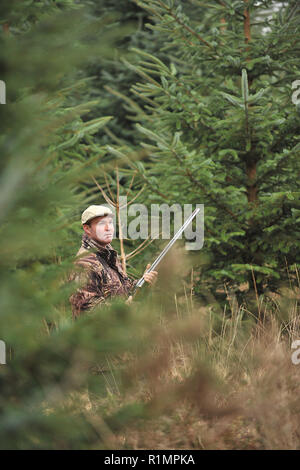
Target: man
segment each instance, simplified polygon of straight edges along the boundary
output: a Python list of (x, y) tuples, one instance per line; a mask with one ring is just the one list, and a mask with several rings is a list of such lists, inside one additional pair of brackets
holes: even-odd
[[(109, 208), (99, 205), (90, 205), (82, 214), (82, 222), (84, 233), (82, 237), (82, 245), (77, 254), (78, 258), (75, 264), (82, 269), (81, 272), (75, 273), (70, 280), (74, 280), (82, 285), (70, 298), (72, 309), (73, 318), (77, 317), (83, 312), (87, 311), (104, 302), (109, 298), (116, 296), (122, 296), (127, 297), (134, 286), (136, 281), (131, 280), (124, 272), (116, 252), (110, 245), (114, 234), (114, 229), (112, 212)], [(149, 273), (144, 273), (144, 278), (147, 283), (152, 284), (156, 281), (157, 274), (156, 270)], [(146, 269), (150, 268), (149, 264)]]

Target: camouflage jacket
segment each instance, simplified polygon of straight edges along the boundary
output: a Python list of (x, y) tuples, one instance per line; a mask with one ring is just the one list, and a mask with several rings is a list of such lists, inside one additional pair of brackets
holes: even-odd
[(73, 319), (77, 317), (83, 312), (91, 309), (104, 302), (109, 298), (116, 296), (127, 296), (136, 283), (125, 275), (115, 250), (109, 245), (103, 247), (94, 240), (90, 239), (85, 233), (82, 238), (82, 245), (77, 254), (75, 265), (79, 270), (71, 274), (70, 281), (74, 281), (80, 285), (76, 292), (69, 298), (72, 308)]

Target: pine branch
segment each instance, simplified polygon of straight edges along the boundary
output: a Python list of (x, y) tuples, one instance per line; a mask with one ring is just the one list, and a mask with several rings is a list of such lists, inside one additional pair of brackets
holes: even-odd
[(180, 20), (173, 12), (171, 8), (170, 8), (160, 0), (157, 0), (158, 2), (161, 6), (163, 8), (169, 13), (169, 15), (173, 17), (175, 21), (191, 34), (195, 37), (201, 42), (207, 46), (207, 47), (212, 48), (211, 44), (209, 43), (205, 40), (197, 33), (187, 25)]
[[(238, 221), (238, 217), (231, 211), (227, 207), (220, 203), (220, 201), (213, 196), (206, 189), (204, 185), (203, 185), (197, 180), (196, 179), (192, 173), (188, 168), (184, 168), (185, 175), (186, 175), (193, 184), (197, 187), (201, 188), (201, 189), (208, 197), (210, 199), (216, 204), (216, 206), (220, 208), (226, 212), (233, 218)], [(183, 159), (181, 159), (177, 153), (173, 148), (171, 151), (182, 167), (183, 163)]]
[(110, 186), (108, 182), (106, 172), (104, 172), (104, 176), (106, 185), (106, 187), (111, 197), (111, 200), (115, 203), (116, 201), (114, 200), (114, 196), (110, 188)]
[(129, 187), (126, 193), (126, 197), (127, 197), (130, 191), (132, 186), (137, 172), (136, 173), (136, 169), (133, 173), (129, 186)]
[(144, 190), (146, 186), (145, 184), (132, 199), (128, 202), (127, 206), (128, 206), (134, 202)]
[(92, 176), (92, 180), (93, 180), (97, 187), (100, 191), (102, 195), (108, 204), (112, 206), (115, 206), (115, 204), (107, 195), (103, 189), (99, 184), (94, 177), (95, 176)]
[(128, 254), (126, 256), (126, 260), (127, 260), (135, 256), (140, 253), (152, 243), (156, 239), (150, 239), (150, 235), (151, 236), (150, 234), (138, 247)]
[(248, 43), (251, 41), (251, 26), (250, 17), (249, 4), (248, 6), (249, 0), (244, 0), (245, 5), (244, 14), (244, 30), (245, 42)]
[(280, 160), (276, 165), (275, 167), (263, 174), (262, 175), (257, 181), (260, 183), (265, 182), (262, 180), (265, 180), (275, 172), (275, 170), (278, 175), (278, 170), (280, 170), (285, 162), (286, 162), (287, 157), (288, 158), (296, 152), (300, 152), (300, 144), (297, 144), (295, 147), (288, 152), (284, 154)]
[(125, 141), (124, 141), (119, 138), (106, 126), (103, 128), (106, 134), (119, 145), (121, 146), (125, 144)]
[(117, 194), (115, 207), (116, 209), (118, 222), (119, 234), (120, 250), (121, 254), (120, 258), (121, 258), (122, 269), (126, 275), (126, 257), (124, 248), (124, 244), (122, 226), (120, 208), (120, 191), (119, 174), (119, 170), (117, 165), (116, 170), (116, 174)]

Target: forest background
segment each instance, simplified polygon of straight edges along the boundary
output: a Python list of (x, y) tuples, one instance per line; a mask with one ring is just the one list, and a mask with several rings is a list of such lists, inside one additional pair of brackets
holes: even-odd
[[(299, 340), (299, 132), (300, 115), (299, 90), (299, 29), (300, 9), (297, 1), (250, 1), (104, 0), (1, 1), (1, 80), (6, 84), (6, 104), (1, 106), (1, 281), (0, 338), (6, 345), (6, 364), (0, 365), (0, 442), (2, 448), (35, 449), (154, 448), (299, 448), (298, 356), (292, 355), (295, 341)], [(90, 204), (112, 201), (119, 213), (119, 197), (127, 195), (129, 201), (145, 204), (205, 204), (205, 238), (202, 250), (187, 252), (179, 242), (160, 269), (158, 287), (152, 294), (145, 290), (130, 307), (119, 300), (73, 322), (68, 299), (75, 286), (67, 282), (81, 238), (80, 213)], [(155, 258), (165, 241), (115, 240), (128, 274), (138, 279), (147, 263)], [(108, 374), (94, 373), (95, 365), (104, 363)], [(94, 390), (94, 401), (86, 389)]]

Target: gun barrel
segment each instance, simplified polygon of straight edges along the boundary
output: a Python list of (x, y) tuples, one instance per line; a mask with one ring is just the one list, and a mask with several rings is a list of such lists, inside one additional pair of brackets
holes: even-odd
[[(153, 271), (163, 258), (175, 242), (180, 236), (198, 213), (200, 210), (200, 208), (196, 208), (192, 213), (186, 220), (182, 226), (176, 233), (159, 255), (152, 264), (149, 269), (147, 269), (146, 273)], [(141, 277), (136, 284), (135, 288), (142, 287), (144, 283), (145, 282), (144, 277)]]

